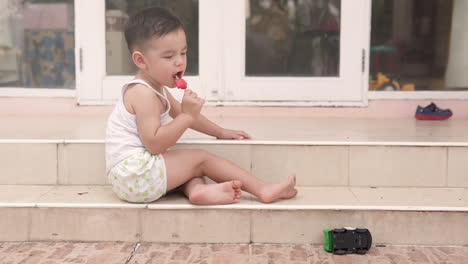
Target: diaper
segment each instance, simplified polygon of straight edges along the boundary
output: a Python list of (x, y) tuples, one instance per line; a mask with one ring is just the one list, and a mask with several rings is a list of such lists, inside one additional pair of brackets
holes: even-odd
[(109, 171), (108, 177), (114, 191), (121, 200), (133, 203), (148, 203), (156, 200), (163, 196), (166, 192), (167, 184), (165, 161), (162, 155), (154, 155), (147, 151), (132, 154), (132, 155), (120, 162)]

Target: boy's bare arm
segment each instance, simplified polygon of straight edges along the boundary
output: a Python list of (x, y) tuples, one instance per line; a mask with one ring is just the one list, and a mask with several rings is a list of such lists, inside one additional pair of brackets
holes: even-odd
[[(250, 139), (251, 137), (246, 132), (226, 129), (219, 126), (215, 123), (211, 121), (203, 115), (199, 114), (190, 127), (190, 128), (202, 133), (215, 137), (219, 139)], [(167, 90), (166, 92), (169, 100), (171, 104), (171, 111), (170, 113), (171, 117), (176, 118), (181, 112), (181, 105)]]
[(139, 87), (135, 86), (128, 90), (125, 99), (131, 104), (136, 116), (136, 121), (141, 141), (147, 150), (153, 154), (159, 154), (165, 152), (170, 147), (176, 144), (176, 143), (189, 126), (190, 127), (194, 120), (193, 116), (183, 113), (179, 114), (172, 122), (162, 127), (160, 121), (161, 109), (161, 102), (157, 95), (146, 87)]
[[(194, 120), (190, 128), (200, 132), (217, 138), (221, 138), (222, 134), (223, 128), (211, 121), (201, 114)], [(167, 91), (168, 98), (171, 104), (171, 114), (170, 112), (171, 117), (176, 118), (181, 112), (181, 104), (168, 92)]]

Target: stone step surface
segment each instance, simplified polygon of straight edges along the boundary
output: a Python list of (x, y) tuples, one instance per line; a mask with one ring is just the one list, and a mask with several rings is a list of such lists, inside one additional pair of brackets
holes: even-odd
[[(280, 144), (276, 142), (262, 143), (244, 141), (240, 142), (211, 140), (203, 142), (182, 141), (171, 149), (203, 149), (232, 161), (253, 174), (269, 182), (276, 182), (295, 172), (299, 186), (342, 186), (355, 187), (359, 186), (376, 187), (468, 187), (468, 164), (465, 159), (468, 155), (468, 146), (421, 146), (381, 145), (350, 145), (346, 143), (329, 145), (318, 142), (307, 144), (284, 143)], [(39, 142), (18, 142), (0, 143), (0, 165), (3, 169), (0, 179), (0, 184), (37, 185), (107, 185), (108, 181), (105, 173), (104, 142)]]
[[(174, 148), (198, 148), (207, 150), (232, 161), (266, 181), (274, 181), (296, 172), (299, 186), (335, 186), (348, 187), (361, 186), (392, 187), (468, 187), (468, 165), (465, 161), (468, 154), (468, 122), (460, 118), (441, 122), (428, 122), (411, 119), (391, 119), (387, 120), (328, 118), (304, 118), (283, 116), (275, 117), (239, 117), (235, 118), (219, 116), (212, 119), (224, 127), (245, 130), (253, 136), (252, 140), (217, 140), (189, 129)], [(104, 143), (106, 116), (44, 116), (40, 117), (20, 116), (1, 116), (0, 131), (0, 165), (3, 169), (0, 179), (0, 184), (85, 185), (106, 185), (104, 154)]]
[(193, 243), (296, 243), (319, 244), (323, 243), (323, 228), (350, 226), (370, 228), (375, 244), (410, 245), (468, 245), (468, 229), (465, 228), (468, 221), (468, 188), (378, 188), (356, 187), (299, 187), (299, 196), (290, 200), (281, 200), (271, 204), (262, 204), (249, 194), (244, 194), (240, 202), (232, 205), (216, 206), (193, 206), (179, 193), (172, 193), (156, 202), (148, 204), (131, 204), (119, 200), (108, 186), (32, 186), (2, 185), (0, 191), (0, 241), (115, 241), (138, 242)]

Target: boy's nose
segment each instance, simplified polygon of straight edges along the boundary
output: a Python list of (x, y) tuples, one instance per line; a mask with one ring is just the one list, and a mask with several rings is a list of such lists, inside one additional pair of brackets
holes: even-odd
[(180, 57), (178, 57), (175, 61), (175, 65), (177, 66), (181, 66), (184, 62), (184, 60)]

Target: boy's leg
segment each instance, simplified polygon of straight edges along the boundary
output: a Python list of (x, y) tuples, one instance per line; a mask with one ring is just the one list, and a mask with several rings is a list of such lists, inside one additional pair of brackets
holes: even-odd
[(291, 176), (286, 180), (282, 182), (273, 184), (268, 184), (231, 162), (221, 158), (202, 150), (172, 150), (163, 154), (166, 163), (167, 171), (167, 191), (171, 190), (185, 183), (194, 178), (199, 177), (206, 176), (215, 181), (221, 183), (228, 181), (239, 180), (242, 184), (242, 189), (258, 197), (263, 202), (271, 202), (280, 198), (290, 198), (295, 196), (297, 192), (295, 188), (295, 176)]

